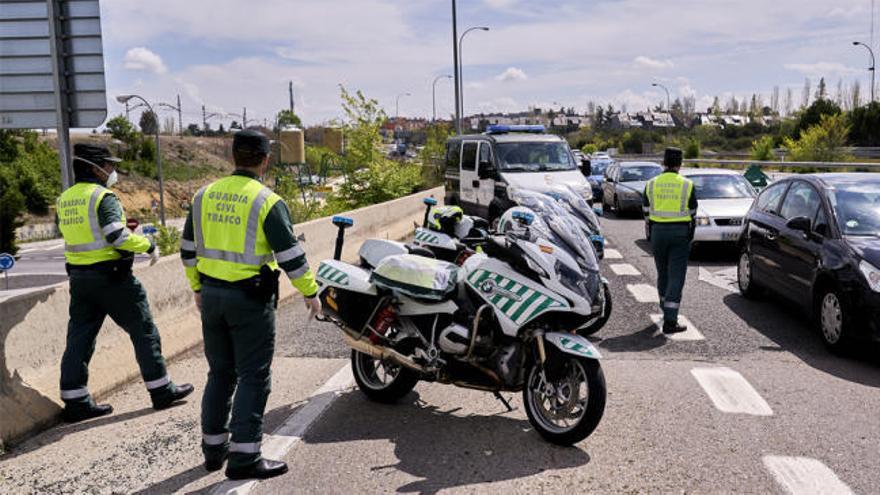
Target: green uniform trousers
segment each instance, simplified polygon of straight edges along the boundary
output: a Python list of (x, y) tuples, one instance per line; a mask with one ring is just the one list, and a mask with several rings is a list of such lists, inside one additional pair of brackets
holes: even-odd
[(221, 286), (205, 282), (201, 291), (201, 308), (205, 353), (209, 366), (208, 378), (202, 401), (202, 416), (203, 448), (206, 452), (219, 449), (229, 451), (229, 467), (247, 466), (259, 461), (264, 411), (271, 387), (271, 366), (274, 352), (275, 330), (275, 316), (274, 301), (250, 295), (246, 290), (231, 286)]
[(683, 289), (686, 278), (690, 250), (691, 228), (689, 223), (651, 223), (651, 242), (657, 274), (657, 282), (659, 297), (664, 316), (664, 322), (677, 322)]
[(89, 363), (95, 350), (97, 336), (107, 315), (128, 334), (134, 347), (135, 356), (147, 388), (154, 399), (170, 392), (172, 385), (167, 373), (165, 361), (162, 355), (160, 337), (151, 315), (146, 293), (139, 281), (128, 270), (121, 273), (78, 269), (70, 271), (70, 294), (69, 319), (66, 346), (61, 363), (61, 395), (65, 403), (72, 407), (94, 403), (87, 388)]

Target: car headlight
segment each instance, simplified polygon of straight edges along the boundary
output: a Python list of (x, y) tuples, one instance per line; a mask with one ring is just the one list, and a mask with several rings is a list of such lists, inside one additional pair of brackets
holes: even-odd
[(699, 226), (710, 226), (711, 224), (711, 220), (707, 217), (703, 216), (699, 216), (697, 217), (696, 218), (696, 225)]
[(880, 292), (880, 269), (879, 269), (868, 262), (863, 260), (859, 265), (860, 270), (865, 277), (871, 289), (876, 292)]
[(629, 190), (626, 190), (622, 191), (622, 196), (627, 199), (638, 199), (642, 196), (636, 191)]

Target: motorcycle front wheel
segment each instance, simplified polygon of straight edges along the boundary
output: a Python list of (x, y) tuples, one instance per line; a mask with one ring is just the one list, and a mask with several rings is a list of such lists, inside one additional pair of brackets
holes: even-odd
[(409, 393), (415, 386), (419, 380), (417, 373), (400, 365), (374, 358), (369, 355), (352, 350), (351, 357), (352, 372), (359, 389), (371, 400), (382, 403), (394, 403)]
[(558, 352), (549, 357), (544, 369), (537, 363), (530, 369), (526, 386), (523, 392), (523, 400), (529, 421), (539, 434), (546, 440), (557, 445), (570, 446), (588, 437), (598, 425), (604, 413), (607, 392), (603, 372), (598, 361)]

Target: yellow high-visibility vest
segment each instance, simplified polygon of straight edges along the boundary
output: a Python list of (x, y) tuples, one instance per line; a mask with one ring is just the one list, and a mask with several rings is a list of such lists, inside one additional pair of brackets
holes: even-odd
[(650, 180), (646, 188), (646, 192), (649, 203), (648, 213), (650, 221), (660, 223), (691, 222), (696, 212), (689, 209), (689, 202), (695, 186), (692, 181), (676, 173), (666, 172)]
[(247, 279), (258, 275), (262, 265), (267, 265), (276, 270), (278, 266), (263, 229), (263, 224), (269, 212), (281, 198), (257, 180), (243, 176), (234, 175), (219, 180), (199, 190), (194, 197), (192, 211), (195, 250), (197, 255), (196, 265), (198, 272), (213, 278), (231, 282)]
[(103, 186), (93, 183), (80, 182), (65, 190), (56, 201), (56, 209), (58, 217), (58, 226), (65, 242), (65, 258), (70, 265), (90, 265), (101, 262), (121, 259), (121, 255), (113, 246), (105, 240), (105, 235), (125, 227), (125, 216), (121, 223), (115, 222), (101, 229), (98, 217), (98, 209), (101, 201), (110, 191)]

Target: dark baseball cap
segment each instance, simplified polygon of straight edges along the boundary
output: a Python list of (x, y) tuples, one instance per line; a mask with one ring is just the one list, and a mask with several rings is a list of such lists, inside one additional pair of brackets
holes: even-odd
[(683, 154), (680, 148), (673, 147), (669, 147), (665, 149), (663, 165), (668, 168), (673, 168), (680, 167), (682, 163)]
[(233, 141), (233, 151), (242, 151), (254, 153), (260, 153), (268, 155), (271, 151), (270, 140), (265, 135), (258, 131), (254, 130), (243, 130), (234, 134)]
[(122, 161), (121, 159), (113, 156), (106, 145), (79, 143), (74, 145), (73, 149), (74, 155), (74, 159), (79, 158), (98, 165), (102, 165), (106, 162), (118, 163)]

